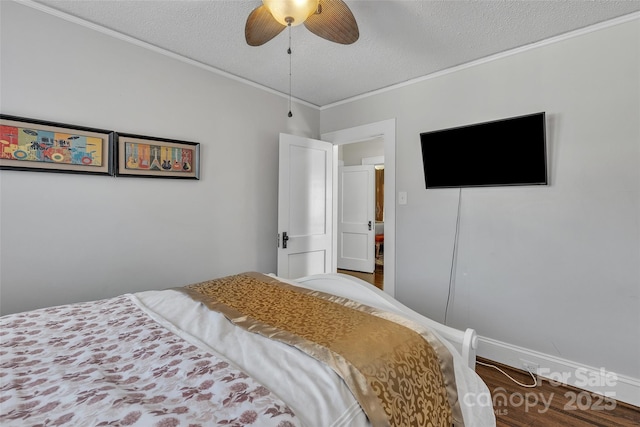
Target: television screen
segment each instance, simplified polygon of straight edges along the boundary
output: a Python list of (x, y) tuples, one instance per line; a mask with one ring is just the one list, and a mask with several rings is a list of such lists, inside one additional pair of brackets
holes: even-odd
[(547, 185), (545, 121), (545, 112), (448, 129), (420, 133), (426, 188), (531, 185)]

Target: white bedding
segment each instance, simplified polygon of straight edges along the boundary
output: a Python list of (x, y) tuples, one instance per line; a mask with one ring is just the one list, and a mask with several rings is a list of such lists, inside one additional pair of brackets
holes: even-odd
[(166, 290), (142, 292), (135, 295), (145, 310), (161, 324), (186, 340), (199, 345), (229, 361), (268, 388), (288, 405), (306, 426), (367, 426), (367, 420), (350, 391), (331, 369), (295, 348), (236, 327), (221, 314), (210, 310), (179, 291)]
[[(305, 425), (312, 427), (337, 426), (354, 427), (370, 425), (358, 403), (342, 380), (331, 369), (295, 348), (234, 326), (220, 313), (212, 311), (176, 290), (138, 292), (133, 297), (140, 307), (161, 324), (186, 340), (191, 342), (225, 358), (269, 389), (290, 407)], [(465, 402), (477, 402), (477, 399), (465, 399), (465, 396), (477, 396), (489, 392), (486, 386), (473, 370), (469, 368), (454, 347), (445, 340), (441, 339), (453, 354), (458, 393), (466, 426), (495, 426), (494, 408), (475, 404), (465, 406)], [(407, 315), (412, 321), (420, 321), (420, 316), (393, 300), (382, 298), (376, 293), (345, 276), (327, 275), (325, 281), (315, 276), (313, 280), (288, 283), (326, 292), (330, 290), (334, 293), (369, 305)]]
[(219, 425), (232, 426), (291, 427), (304, 425), (284, 402), (254, 379), (195, 341), (188, 342), (149, 316), (139, 305), (139, 301), (130, 294), (108, 299), (46, 308), (0, 317), (0, 425), (8, 427), (41, 426), (99, 427), (114, 426), (166, 427), (179, 426), (201, 427)]

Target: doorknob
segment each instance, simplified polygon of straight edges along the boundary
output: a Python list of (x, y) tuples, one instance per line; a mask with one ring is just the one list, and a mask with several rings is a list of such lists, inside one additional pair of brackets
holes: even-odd
[(369, 231), (372, 230), (372, 221), (368, 221), (368, 229)]
[(283, 248), (284, 249), (288, 248), (287, 247), (287, 243), (289, 239), (289, 235), (288, 237), (287, 232), (283, 232), (283, 237), (282, 235), (283, 244), (282, 242)]

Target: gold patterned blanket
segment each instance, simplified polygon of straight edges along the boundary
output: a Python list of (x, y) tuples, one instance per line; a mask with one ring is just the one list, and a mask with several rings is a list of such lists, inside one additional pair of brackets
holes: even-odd
[(366, 306), (348, 299), (291, 285), (259, 273), (243, 273), (179, 288), (183, 292), (212, 309), (221, 313), (236, 325), (269, 338), (294, 346), (331, 367), (345, 382), (358, 401), (373, 426), (462, 426), (463, 422), (458, 400), (451, 354), (431, 332), (417, 324), (394, 314)]

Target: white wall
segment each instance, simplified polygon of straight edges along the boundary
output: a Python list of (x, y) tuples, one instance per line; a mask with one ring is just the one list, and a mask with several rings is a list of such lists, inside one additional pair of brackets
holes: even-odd
[(318, 137), (319, 110), (295, 105), (294, 118), (289, 120), (286, 99), (39, 11), (11, 2), (1, 1), (1, 57), (0, 104), (2, 113), (45, 120), (201, 143), (201, 180), (139, 179), (12, 171), (0, 172), (1, 290), (1, 310), (3, 314), (63, 303), (101, 298), (134, 291), (177, 286), (248, 270), (275, 272), (276, 264), (278, 134), (282, 132)]
[(384, 157), (384, 140), (381, 138), (375, 138), (368, 141), (345, 144), (338, 146), (339, 152), (339, 160), (343, 160), (345, 166), (362, 165), (362, 158), (380, 157)]
[[(484, 337), (533, 351), (540, 355), (609, 370), (638, 379), (640, 373), (640, 23), (637, 19), (500, 57), (351, 102), (325, 107), (321, 113), (321, 133), (391, 118), (397, 118), (396, 171), (397, 191), (408, 191), (408, 204), (396, 207), (396, 298), (423, 314), (443, 322), (449, 283), (459, 193), (457, 189), (425, 190), (419, 136), (421, 132), (537, 112), (546, 110), (551, 185), (540, 187), (483, 188), (462, 190), (461, 225), (453, 301), (447, 323), (459, 328), (473, 327)], [(519, 367), (517, 360), (503, 360)]]

